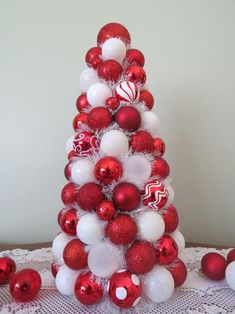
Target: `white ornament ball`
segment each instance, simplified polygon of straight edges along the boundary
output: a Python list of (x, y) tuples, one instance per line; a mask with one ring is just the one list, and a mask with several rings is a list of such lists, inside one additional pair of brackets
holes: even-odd
[(90, 245), (94, 245), (99, 243), (103, 239), (104, 235), (104, 228), (102, 223), (99, 219), (97, 215), (92, 213), (90, 213), (82, 216), (79, 220), (77, 224), (77, 235), (80, 240), (84, 243)]
[(73, 163), (71, 169), (71, 177), (73, 182), (79, 185), (82, 185), (86, 183), (95, 181), (94, 172), (94, 164), (91, 160), (87, 159), (80, 159)]
[(173, 188), (169, 185), (166, 186), (168, 192), (168, 196), (167, 203), (166, 202), (165, 207), (167, 207), (171, 204), (173, 203), (175, 197)]
[(185, 247), (185, 241), (184, 237), (181, 232), (177, 229), (172, 233), (170, 235), (175, 241), (178, 247), (178, 251), (179, 253), (183, 251)]
[(133, 155), (125, 160), (124, 163), (124, 172), (127, 176), (127, 180), (130, 182), (139, 184), (144, 182), (150, 177), (151, 173), (151, 165), (150, 161), (143, 156), (139, 155)]
[(65, 146), (65, 150), (67, 154), (71, 151), (73, 150), (73, 145), (74, 137), (76, 136), (72, 135), (67, 141)]
[(74, 295), (74, 291), (76, 280), (79, 274), (79, 271), (76, 271), (71, 269), (65, 265), (64, 265), (59, 268), (59, 269), (55, 279), (55, 283), (57, 288), (62, 295), (70, 296)]
[(121, 64), (122, 64), (123, 61), (126, 55), (126, 47), (122, 40), (121, 40), (117, 38), (111, 38), (106, 41), (105, 42), (102, 47), (102, 59), (105, 60), (115, 60)]
[(158, 116), (153, 112), (149, 111), (146, 111), (141, 114), (141, 126), (150, 133), (154, 137), (158, 135), (159, 134), (160, 126), (160, 122)]
[(230, 263), (229, 264), (226, 269), (225, 276), (227, 283), (234, 291), (235, 289), (235, 261), (234, 261)]
[(63, 233), (58, 234), (55, 238), (52, 245), (52, 250), (53, 256), (57, 259), (62, 261), (63, 259), (63, 254), (64, 248), (67, 244), (69, 242), (73, 239), (75, 238), (70, 236), (69, 236), (66, 234), (62, 232)]
[(97, 72), (92, 68), (86, 68), (80, 75), (80, 87), (82, 92), (87, 92), (90, 87), (94, 84), (100, 82), (100, 81), (98, 77)]
[(165, 228), (165, 224), (163, 218), (155, 211), (147, 211), (140, 213), (140, 214), (137, 219), (137, 224), (140, 236), (144, 240), (152, 242), (158, 240), (163, 235)]
[(114, 245), (104, 242), (95, 246), (89, 251), (88, 258), (88, 264), (89, 268), (94, 275), (101, 277), (106, 277), (110, 276), (116, 271), (120, 268), (121, 263), (122, 259), (122, 253), (118, 247)]
[(107, 98), (112, 97), (112, 92), (111, 90), (106, 84), (102, 83), (99, 82), (91, 86), (88, 90), (87, 95), (87, 99), (89, 103), (92, 107), (102, 106), (106, 106), (105, 105)]
[(107, 155), (118, 157), (122, 156), (128, 152), (129, 146), (129, 142), (127, 136), (122, 132), (118, 130), (110, 130), (103, 135), (101, 139), (100, 148), (103, 153)]
[(141, 281), (143, 292), (148, 298), (154, 302), (158, 303), (163, 302), (170, 298), (172, 296), (174, 289), (174, 280), (169, 270), (162, 266), (155, 266), (152, 271), (141, 277)]

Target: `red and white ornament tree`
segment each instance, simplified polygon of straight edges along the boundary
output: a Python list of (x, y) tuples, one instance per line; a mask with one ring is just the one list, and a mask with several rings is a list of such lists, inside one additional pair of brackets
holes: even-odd
[(78, 112), (73, 121), (74, 134), (67, 141), (66, 150), (69, 161), (65, 168), (65, 177), (69, 181), (62, 190), (61, 197), (65, 207), (58, 213), (58, 221), (61, 231), (54, 240), (52, 249), (54, 257), (52, 267), (57, 287), (61, 294), (76, 297), (81, 304), (89, 305), (98, 303), (108, 299), (116, 306), (124, 309), (137, 305), (143, 296), (157, 303), (167, 300), (172, 294), (175, 288), (185, 281), (187, 274), (186, 266), (179, 258), (179, 253), (184, 247), (184, 239), (178, 228), (178, 219), (177, 210), (173, 205), (174, 193), (169, 180), (169, 165), (163, 157), (166, 145), (159, 135), (159, 118), (152, 110), (154, 103), (153, 95), (145, 86), (146, 74), (143, 68), (145, 60), (143, 53), (139, 50), (131, 47), (131, 39), (128, 30), (119, 23), (110, 23), (101, 28), (97, 37), (97, 46), (89, 49), (85, 58), (88, 67), (80, 74), (80, 83), (81, 93), (78, 97), (76, 104)]

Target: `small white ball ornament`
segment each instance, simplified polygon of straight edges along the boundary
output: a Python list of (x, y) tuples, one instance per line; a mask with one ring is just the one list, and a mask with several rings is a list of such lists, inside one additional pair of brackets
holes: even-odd
[(82, 185), (86, 183), (95, 181), (94, 172), (94, 164), (91, 160), (87, 159), (81, 159), (72, 164), (71, 171), (71, 177), (73, 182), (79, 185)]
[(160, 122), (158, 117), (154, 112), (148, 111), (146, 111), (141, 114), (141, 125), (143, 128), (144, 129), (151, 133), (151, 135), (155, 137), (156, 136), (159, 134), (160, 126)]
[(127, 180), (130, 182), (139, 184), (143, 183), (150, 177), (151, 173), (151, 165), (150, 161), (143, 156), (139, 155), (133, 155), (125, 160), (124, 163), (124, 172), (127, 176)]
[(112, 92), (111, 90), (106, 84), (102, 83), (98, 82), (100, 83), (93, 84), (88, 90), (87, 95), (87, 99), (89, 103), (92, 107), (103, 106), (105, 106), (105, 101), (106, 103), (107, 98), (112, 97)]
[(52, 245), (52, 250), (53, 256), (57, 259), (61, 261), (63, 260), (63, 254), (64, 248), (67, 244), (69, 242), (74, 238), (72, 237), (71, 237), (66, 234), (62, 232), (63, 233), (58, 234), (55, 238)]
[(107, 155), (118, 157), (120, 157), (127, 153), (129, 148), (129, 142), (127, 136), (122, 132), (118, 130), (112, 130), (107, 132), (102, 136), (102, 137), (100, 145), (100, 148), (103, 153)]
[(175, 196), (173, 188), (169, 185), (166, 185), (166, 186), (168, 193), (168, 199), (166, 204), (165, 205), (166, 208), (171, 204), (173, 203)]
[(183, 251), (185, 247), (185, 241), (184, 237), (181, 232), (177, 229), (172, 233), (170, 235), (175, 241), (178, 247), (178, 251), (179, 253)]
[(137, 220), (137, 224), (139, 231), (140, 237), (145, 240), (148, 241), (152, 242), (158, 240), (163, 235), (165, 228), (165, 224), (163, 219), (157, 212), (153, 211), (145, 211), (138, 216)]
[(65, 146), (65, 150), (67, 154), (71, 151), (73, 150), (73, 145), (74, 137), (76, 136), (72, 135), (67, 141)]
[(98, 77), (97, 72), (92, 68), (86, 68), (80, 75), (80, 87), (82, 92), (87, 92), (90, 87), (94, 84), (100, 82), (100, 81)]
[(122, 40), (121, 40), (117, 38), (111, 38), (106, 41), (105, 42), (102, 47), (102, 59), (105, 60), (114, 60), (122, 64), (123, 61), (126, 55), (126, 47)]
[(84, 243), (86, 244), (93, 245), (97, 244), (103, 239), (104, 235), (104, 228), (102, 223), (99, 219), (96, 214), (88, 213), (90, 214), (86, 214), (79, 219), (77, 226), (77, 235), (80, 240)]
[(79, 274), (79, 271), (76, 271), (71, 269), (65, 265), (64, 265), (59, 268), (59, 269), (55, 279), (55, 283), (57, 288), (61, 294), (66, 296), (70, 296), (74, 295), (74, 291), (76, 280)]
[(227, 283), (234, 291), (235, 289), (235, 261), (234, 261), (230, 263), (229, 264), (226, 269), (225, 276)]

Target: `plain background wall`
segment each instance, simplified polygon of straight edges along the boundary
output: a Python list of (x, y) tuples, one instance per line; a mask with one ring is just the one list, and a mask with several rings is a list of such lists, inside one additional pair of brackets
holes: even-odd
[(84, 57), (87, 50), (96, 44), (96, 36), (100, 27), (111, 21), (123, 23), (131, 33), (133, 46), (143, 51), (145, 55), (148, 84), (155, 97), (156, 103), (155, 110), (161, 119), (161, 134), (166, 142), (167, 148), (166, 158), (171, 166), (171, 175), (176, 196), (175, 203), (179, 211), (182, 230), (187, 241), (235, 246), (234, 170), (235, 138), (235, 1), (198, 0), (146, 1), (105, 0), (94, 1), (20, 0), (22, 1), (0, 0), (0, 135), (1, 139), (0, 152), (0, 207), (0, 242), (11, 243), (28, 243), (52, 240), (58, 230), (56, 219), (57, 213), (61, 207), (60, 192), (65, 182), (63, 171), (66, 160), (64, 145), (67, 139), (72, 133), (72, 118), (76, 114), (75, 101), (79, 93), (79, 74), (85, 67)]

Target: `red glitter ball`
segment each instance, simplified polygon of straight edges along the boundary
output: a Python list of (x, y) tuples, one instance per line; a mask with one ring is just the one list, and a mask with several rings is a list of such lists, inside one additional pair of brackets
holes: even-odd
[(8, 283), (12, 274), (15, 273), (16, 269), (16, 265), (13, 259), (12, 259), (8, 257), (0, 257), (0, 285), (4, 285)]
[(156, 250), (157, 262), (163, 265), (167, 265), (173, 262), (177, 256), (178, 254), (178, 248), (176, 243), (173, 238), (172, 238), (168, 235), (163, 235), (157, 242)]
[(118, 38), (122, 40), (126, 45), (129, 45), (131, 41), (130, 35), (127, 29), (122, 25), (118, 23), (109, 23), (105, 25), (100, 29), (100, 30), (97, 37), (97, 42), (98, 46), (101, 46), (107, 39), (114, 38)]
[(154, 98), (152, 94), (147, 90), (142, 90), (141, 92), (140, 90), (140, 95), (139, 102), (143, 102), (148, 109), (151, 110), (153, 108), (154, 104)]
[(127, 67), (125, 75), (127, 80), (133, 82), (138, 86), (143, 86), (145, 84), (146, 80), (146, 75), (145, 71), (142, 67), (135, 65), (131, 65)]
[(98, 68), (98, 74), (99, 78), (105, 80), (106, 82), (117, 83), (120, 79), (122, 75), (122, 67), (117, 61), (113, 60), (106, 60), (101, 63)]
[(91, 48), (87, 51), (85, 59), (87, 64), (89, 67), (93, 67), (95, 70), (102, 62), (102, 52), (100, 47), (94, 47), (92, 48)]
[(77, 209), (71, 208), (67, 208), (62, 214), (60, 218), (60, 223), (59, 223), (61, 228), (65, 233), (69, 235), (74, 236), (76, 235), (76, 228), (78, 221), (76, 210)]
[(140, 202), (140, 192), (138, 188), (133, 184), (128, 182), (124, 182), (117, 184), (113, 191), (113, 199), (115, 203), (119, 208), (122, 211), (132, 211), (137, 208)]
[(108, 221), (112, 219), (115, 216), (116, 212), (116, 208), (113, 202), (109, 200), (104, 200), (97, 206), (96, 211), (96, 212), (98, 216), (101, 220)]
[(51, 265), (51, 272), (53, 277), (55, 278), (57, 274), (60, 267), (59, 265), (58, 265), (54, 262), (52, 262)]
[(95, 183), (91, 182), (92, 183), (87, 183), (82, 186), (79, 190), (77, 194), (77, 202), (81, 209), (89, 211), (94, 210), (95, 210), (98, 205), (104, 200), (104, 195), (102, 191), (102, 187), (99, 185)]
[(145, 62), (145, 59), (143, 54), (140, 50), (136, 49), (128, 49), (126, 55), (125, 60), (125, 64), (130, 65), (135, 65), (143, 67)]
[(78, 114), (74, 117), (73, 123), (73, 127), (74, 131), (79, 131), (77, 130), (81, 129), (81, 125), (84, 124), (88, 123), (87, 122), (88, 117), (88, 113), (84, 112), (82, 112)]
[(119, 106), (120, 102), (119, 101), (116, 97), (110, 97), (109, 98), (108, 97), (106, 101), (106, 105), (109, 109), (113, 110), (116, 110)]
[(74, 185), (76, 184), (69, 182), (71, 183), (66, 184), (62, 190), (61, 195), (62, 200), (65, 205), (67, 205), (72, 204), (76, 202), (76, 199), (78, 191), (77, 185)]
[(154, 148), (153, 143), (153, 138), (150, 133), (149, 133), (146, 131), (139, 130), (141, 131), (137, 131), (136, 133), (131, 136), (130, 143), (131, 146), (133, 151), (136, 152), (141, 152), (150, 153), (152, 152)]
[(164, 155), (165, 151), (165, 145), (164, 141), (160, 138), (155, 138), (153, 143), (154, 147), (154, 155), (158, 157), (162, 157)]
[(63, 258), (66, 265), (70, 268), (74, 270), (78, 270), (83, 268), (87, 266), (87, 258), (88, 254), (85, 250), (85, 247), (83, 243), (78, 239), (74, 239), (67, 243), (67, 244), (64, 249), (63, 254)]
[(87, 94), (85, 93), (83, 94), (82, 94), (77, 98), (76, 105), (78, 111), (81, 112), (90, 108), (90, 105), (87, 99)]
[(177, 214), (177, 209), (171, 204), (168, 208), (163, 211), (162, 217), (165, 223), (165, 232), (167, 233), (171, 233), (175, 231), (178, 225), (179, 221), (178, 212)]
[(160, 157), (156, 157), (152, 164), (152, 171), (151, 176), (155, 176), (157, 180), (163, 180), (167, 177), (168, 177), (170, 172), (170, 168), (168, 164), (165, 159), (164, 159)]
[(90, 111), (88, 115), (87, 122), (88, 126), (93, 130), (100, 130), (106, 128), (110, 125), (112, 121), (112, 117), (108, 109), (107, 109), (103, 107), (95, 107)]
[(72, 162), (68, 162), (65, 167), (64, 170), (64, 174), (66, 179), (69, 181), (71, 180), (71, 168)]
[(187, 269), (184, 263), (181, 259), (177, 258), (172, 264), (168, 265), (167, 269), (170, 271), (174, 280), (175, 287), (177, 287), (183, 284), (185, 281), (187, 277)]
[(141, 122), (141, 116), (138, 110), (132, 106), (125, 106), (121, 108), (120, 108), (116, 114), (115, 116), (115, 120), (119, 125), (122, 128), (128, 131), (133, 131), (137, 130), (140, 126)]

